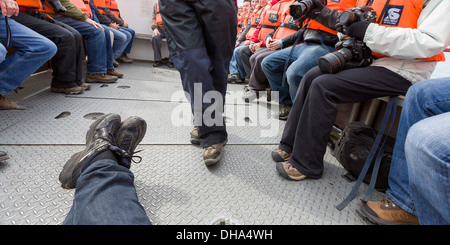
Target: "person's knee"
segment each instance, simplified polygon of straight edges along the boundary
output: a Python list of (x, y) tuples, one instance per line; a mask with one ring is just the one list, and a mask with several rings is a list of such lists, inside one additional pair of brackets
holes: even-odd
[(39, 42), (39, 45), (36, 45), (34, 48), (34, 52), (36, 56), (39, 56), (43, 58), (44, 59), (48, 60), (53, 57), (56, 53), (58, 49), (55, 43), (44, 37), (42, 37)]

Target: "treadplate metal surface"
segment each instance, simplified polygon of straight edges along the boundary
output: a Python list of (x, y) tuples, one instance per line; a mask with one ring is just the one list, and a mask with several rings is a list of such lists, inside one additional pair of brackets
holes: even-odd
[[(38, 93), (23, 93), (37, 77), (31, 78), (23, 84), (24, 89), (12, 98), (29, 108), (24, 111), (0, 111), (0, 149), (7, 152), (12, 158), (0, 164), (0, 224), (61, 224), (71, 207), (74, 191), (61, 189), (58, 177), (63, 165), (72, 154), (83, 149), (85, 134), (97, 113), (116, 112), (123, 118), (134, 115), (143, 117), (148, 123), (147, 134), (138, 148), (143, 150), (140, 155), (144, 159), (141, 163), (132, 165), (138, 196), (152, 223), (157, 225), (176, 224), (212, 224), (223, 218), (235, 224), (366, 224), (356, 211), (359, 207), (359, 200), (368, 186), (364, 184), (355, 200), (341, 212), (334, 207), (345, 198), (353, 186), (341, 177), (346, 172), (328, 152), (325, 157), (325, 171), (322, 179), (296, 182), (286, 180), (277, 173), (270, 153), (279, 142), (285, 123), (271, 117), (275, 103), (262, 102), (246, 104), (231, 98), (225, 108), (225, 113), (229, 138), (222, 160), (216, 166), (206, 167), (202, 160), (202, 148), (189, 144), (189, 134), (192, 129), (191, 118), (179, 118), (179, 111), (190, 110), (190, 105), (182, 100), (171, 100), (171, 96), (182, 89), (178, 73), (172, 69), (153, 68), (149, 62), (136, 62), (131, 65), (122, 65), (116, 70), (124, 72), (126, 78), (106, 87), (94, 83), (91, 90), (80, 96), (69, 96), (51, 93), (46, 83), (41, 81)], [(242, 85), (232, 85), (228, 87), (229, 95), (242, 90)], [(383, 197), (383, 193), (375, 192), (371, 197), (377, 200)], [(48, 79), (48, 73), (39, 76)], [(118, 88), (118, 86), (129, 86), (132, 88)]]

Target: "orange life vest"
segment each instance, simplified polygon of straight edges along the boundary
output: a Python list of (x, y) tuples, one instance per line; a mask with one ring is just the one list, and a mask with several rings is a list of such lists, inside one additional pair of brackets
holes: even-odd
[[(328, 0), (327, 3), (326, 7), (327, 7), (334, 10), (343, 11), (352, 8), (356, 6), (356, 0), (344, 0), (336, 1)], [(317, 21), (312, 19), (306, 19), (303, 24), (305, 25), (305, 28), (312, 29), (320, 30), (336, 35), (337, 31), (331, 29), (324, 26)]]
[(283, 13), (286, 13), (287, 9), (290, 5), (292, 1), (293, 0), (282, 0), (272, 6), (262, 15), (261, 22), (261, 27), (258, 36), (258, 40), (262, 40), (277, 27), (278, 27), (281, 22)]
[(155, 17), (157, 25), (162, 25), (163, 23), (159, 7), (159, 3), (157, 3), (156, 10), (156, 17)]
[(108, 8), (112, 13), (118, 17), (120, 17), (120, 12), (118, 8), (118, 5), (115, 0), (106, 0), (106, 4)]
[(264, 7), (268, 6), (262, 7), (258, 5), (250, 15), (249, 18), (251, 25), (250, 23), (250, 28), (248, 32), (247, 33), (246, 38), (247, 40), (251, 38), (256, 30), (258, 25), (259, 23), (260, 25), (261, 18), (261, 14), (265, 12), (267, 9)]
[(35, 8), (40, 9), (42, 7), (41, 2), (40, 0), (16, 0), (17, 4), (22, 7)]
[[(377, 22), (380, 26), (391, 27), (397, 27), (417, 29), (417, 22), (423, 7), (423, 0), (390, 0), (388, 5), (385, 7), (387, 0), (358, 0), (358, 6), (370, 6), (376, 11), (377, 15)], [(426, 58), (419, 58), (420, 60), (441, 61), (445, 61), (445, 56), (443, 52), (432, 57)], [(379, 58), (387, 56), (373, 52), (374, 56)], [(384, 15), (383, 13), (383, 9), (385, 9)]]
[(92, 19), (93, 18), (93, 14), (89, 4), (90, 0), (68, 0), (72, 3), (78, 8), (84, 12), (88, 17)]
[(297, 31), (299, 30), (299, 25), (289, 13), (288, 11), (283, 15), (282, 20), (279, 26), (276, 30), (273, 36), (273, 39), (282, 39), (288, 36), (293, 34)]
[(105, 12), (106, 6), (106, 1), (104, 0), (93, 0), (93, 2), (94, 4), (101, 14), (105, 15), (107, 13)]

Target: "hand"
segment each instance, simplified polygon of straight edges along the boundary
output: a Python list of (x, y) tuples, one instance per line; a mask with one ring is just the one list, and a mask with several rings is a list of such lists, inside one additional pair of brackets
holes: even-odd
[(357, 39), (361, 41), (363, 41), (366, 31), (370, 23), (371, 22), (363, 21), (358, 21), (351, 24), (346, 31), (348, 32), (346, 34), (351, 37), (355, 37)]
[(274, 40), (276, 41), (273, 41), (267, 45), (267, 48), (271, 50), (274, 50), (281, 49), (281, 44), (279, 40)]
[(17, 16), (19, 13), (19, 7), (17, 3), (15, 1), (11, 0), (0, 0), (0, 4), (1, 12), (3, 16), (10, 17), (13, 15)]
[(156, 36), (160, 36), (160, 32), (159, 32), (158, 28), (155, 28), (153, 31), (153, 35)]
[(119, 30), (119, 25), (115, 23), (111, 23), (109, 26), (117, 30)]
[(246, 46), (250, 45), (250, 41), (249, 40), (245, 40), (247, 41), (244, 41), (244, 45)]
[(271, 43), (273, 41), (272, 36), (271, 38), (270, 36), (266, 38), (266, 45)]
[(306, 17), (310, 19), (315, 19), (320, 13), (323, 8), (327, 5), (327, 1), (325, 0), (312, 0), (313, 4), (314, 2), (314, 7), (309, 11), (305, 14)]
[(84, 21), (87, 23), (92, 25), (96, 29), (100, 28), (104, 30), (104, 28), (98, 23), (89, 18), (88, 18)]
[(260, 43), (255, 43), (257, 44), (253, 44), (249, 46), (249, 48), (253, 53), (260, 48)]
[(129, 27), (128, 23), (124, 22), (123, 25), (123, 27), (128, 28)]

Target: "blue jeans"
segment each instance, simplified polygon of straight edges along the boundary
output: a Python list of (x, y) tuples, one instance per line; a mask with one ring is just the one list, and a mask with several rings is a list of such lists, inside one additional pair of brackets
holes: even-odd
[(239, 73), (242, 79), (246, 77), (246, 73), (243, 65), (242, 60), (239, 53), (241, 49), (242, 48), (246, 46), (242, 44), (244, 43), (240, 43), (234, 50), (233, 55), (231, 61), (230, 60), (229, 73), (232, 74)]
[(450, 78), (440, 78), (417, 83), (410, 87), (405, 99), (399, 124), (389, 177), (389, 184), (391, 189), (386, 192), (388, 197), (404, 210), (418, 216), (421, 224), (433, 224), (450, 223), (450, 159), (449, 155), (450, 149)]
[(119, 58), (122, 54), (125, 49), (128, 45), (128, 44), (131, 39), (131, 34), (125, 31), (120, 30), (120, 27), (119, 30), (117, 30), (112, 27), (108, 27), (108, 28), (112, 33), (113, 31), (114, 36), (113, 49), (112, 47), (113, 53), (113, 57), (115, 58)]
[(3, 44), (0, 43), (0, 63), (6, 59), (7, 50), (6, 49), (3, 45)]
[[(78, 31), (82, 35), (84, 40), (86, 40), (86, 50), (88, 58), (87, 67), (87, 74), (96, 74), (98, 73), (103, 74), (107, 72), (107, 69), (113, 69), (112, 56), (112, 50), (109, 30), (107, 28), (108, 32), (99, 28), (97, 29), (93, 26), (85, 22), (81, 21), (69, 17), (61, 16), (54, 18), (72, 27)], [(109, 61), (109, 56), (111, 56), (111, 61)]]
[(279, 104), (292, 104), (294, 100), (301, 80), (307, 71), (316, 66), (318, 58), (330, 52), (336, 51), (333, 47), (312, 43), (301, 43), (295, 47), (294, 51), (290, 57), (288, 69), (286, 71), (286, 85), (289, 87), (282, 87), (282, 81), (285, 64), (293, 47), (286, 48), (272, 54), (265, 58), (262, 63), (262, 68), (270, 84), (272, 91), (279, 91)]
[[(6, 95), (18, 87), (32, 74), (40, 67), (54, 56), (57, 51), (57, 47), (53, 42), (32, 30), (9, 18), (8, 21), (11, 31), (11, 46), (18, 50), (10, 56), (0, 63), (0, 95)], [(3, 16), (0, 19), (0, 42), (5, 43), (7, 40), (5, 20)]]
[(95, 162), (85, 169), (77, 181), (75, 193), (72, 207), (63, 223), (63, 225), (126, 225), (136, 224), (137, 225), (150, 225), (151, 223), (143, 207), (139, 202), (134, 184), (134, 175), (130, 170), (118, 164), (116, 160), (104, 159)]
[(128, 33), (130, 36), (130, 42), (129, 40), (128, 44), (123, 52), (123, 53), (128, 54), (130, 53), (132, 48), (133, 42), (135, 35), (135, 31), (133, 29), (124, 27), (120, 27), (120, 30), (126, 34), (128, 38)]

